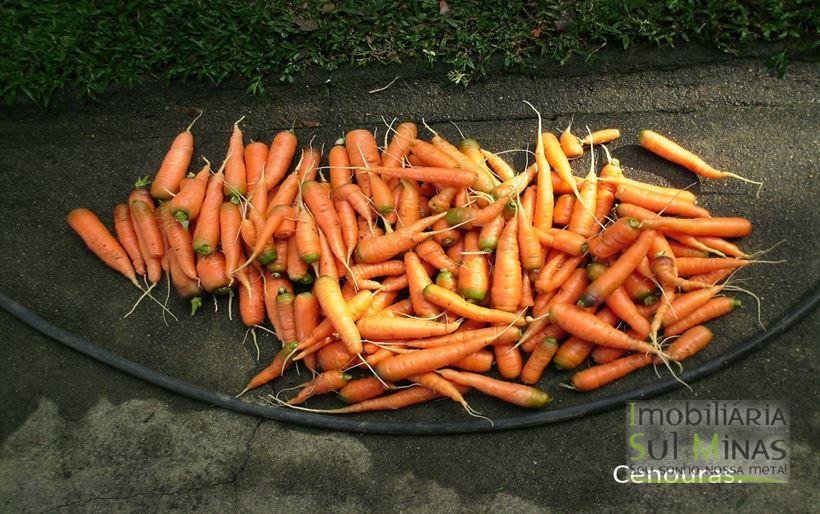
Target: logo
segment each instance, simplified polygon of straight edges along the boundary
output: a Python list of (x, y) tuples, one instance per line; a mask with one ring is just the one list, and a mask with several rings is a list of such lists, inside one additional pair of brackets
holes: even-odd
[(741, 401), (712, 400), (708, 401), (666, 401), (632, 402), (626, 406), (626, 463), (613, 469), (613, 478), (620, 483), (787, 483), (789, 478), (789, 420), (788, 409), (779, 403), (771, 401)]

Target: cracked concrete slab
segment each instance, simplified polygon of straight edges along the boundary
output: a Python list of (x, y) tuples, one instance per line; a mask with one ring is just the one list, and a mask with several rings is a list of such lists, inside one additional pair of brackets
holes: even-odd
[[(171, 137), (188, 123), (192, 107), (208, 108), (195, 130), (199, 153), (219, 162), (233, 121), (243, 114), (247, 137), (261, 140), (298, 120), (320, 122), (320, 127), (295, 129), (301, 141), (333, 142), (346, 128), (380, 126), (382, 116), (424, 117), (449, 137), (458, 137), (453, 124), (491, 149), (522, 147), (535, 131), (534, 116), (519, 100), (528, 99), (541, 108), (550, 128), (563, 127), (573, 114), (576, 126), (618, 125), (626, 136), (611, 148), (632, 175), (678, 186), (687, 186), (693, 177), (646, 154), (634, 144), (634, 135), (644, 127), (666, 128), (719, 165), (766, 182), (761, 200), (743, 183), (699, 183), (694, 186), (705, 205), (719, 214), (741, 213), (752, 218), (756, 230), (743, 246), (757, 250), (786, 239), (772, 256), (789, 262), (742, 271), (763, 301), (763, 321), (774, 321), (818, 283), (817, 136), (818, 65), (796, 62), (783, 81), (767, 75), (758, 56), (735, 59), (706, 52), (687, 50), (644, 54), (609, 54), (589, 68), (576, 64), (500, 76), (464, 90), (443, 85), (435, 70), (401, 68), (403, 80), (372, 96), (366, 91), (389, 82), (398, 70), (343, 70), (273, 87), (270, 98), (249, 98), (235, 85), (140, 86), (136, 90), (115, 92), (97, 104), (68, 102), (47, 113), (17, 106), (0, 112), (0, 186), (11, 200), (0, 204), (5, 229), (0, 260), (1, 290), (58, 324), (133, 360), (196, 384), (226, 392), (237, 391), (258, 366), (253, 350), (242, 342), (244, 327), (226, 319), (224, 307), (165, 327), (156, 308), (145, 304), (126, 320), (121, 318), (137, 297), (134, 291), (87, 253), (62, 223), (63, 213), (80, 204), (106, 214), (136, 176), (152, 173)], [(818, 502), (816, 342), (820, 321), (816, 315), (752, 357), (667, 398), (779, 399), (791, 407), (792, 482), (784, 486), (700, 486), (695, 495), (690, 488), (618, 485), (611, 478), (612, 469), (625, 459), (623, 410), (558, 425), (506, 433), (451, 437), (380, 437), (327, 432), (255, 420), (177, 397), (105, 367), (47, 340), (0, 311), (0, 329), (10, 337), (0, 348), (0, 505), (4, 511), (142, 511), (165, 510), (314, 512), (318, 510), (361, 511), (488, 511), (647, 510), (662, 497), (665, 505), (681, 509), (801, 510)], [(759, 331), (752, 301), (748, 308), (714, 324), (717, 342), (695, 361), (704, 362)], [(412, 419), (445, 419), (463, 415), (455, 406), (440, 402), (394, 415)], [(558, 389), (567, 376), (555, 372), (542, 384), (554, 394), (554, 408), (588, 399)], [(599, 394), (628, 389), (655, 379), (650, 369)], [(508, 407), (475, 397), (476, 406), (492, 417), (510, 413)], [(260, 337), (263, 362), (277, 350), (274, 340)], [(589, 162), (583, 159), (573, 165), (580, 176)], [(509, 156), (521, 168), (524, 153)], [(171, 302), (178, 314), (185, 305)]]

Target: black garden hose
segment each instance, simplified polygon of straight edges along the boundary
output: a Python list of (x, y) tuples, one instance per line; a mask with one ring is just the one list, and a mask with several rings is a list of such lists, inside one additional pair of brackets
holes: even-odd
[[(306, 412), (249, 402), (228, 395), (203, 388), (150, 369), (118, 355), (52, 324), (0, 292), (0, 306), (16, 318), (48, 337), (90, 357), (142, 380), (167, 390), (208, 404), (243, 413), (284, 422), (313, 427), (363, 433), (426, 435), (486, 432), (543, 425), (611, 410), (630, 401), (650, 398), (675, 390), (683, 385), (677, 380), (669, 379), (574, 406), (530, 412), (497, 420), (492, 424), (485, 420), (471, 420), (444, 422), (422, 422), (361, 420), (354, 416), (338, 416)], [(682, 374), (680, 378), (686, 382), (691, 383), (716, 372), (745, 357), (786, 332), (802, 319), (814, 311), (820, 302), (820, 288), (815, 287), (813, 291), (766, 330), (743, 342), (724, 354)]]

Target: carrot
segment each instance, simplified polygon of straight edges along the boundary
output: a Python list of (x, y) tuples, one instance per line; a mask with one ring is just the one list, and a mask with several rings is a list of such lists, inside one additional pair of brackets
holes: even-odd
[(208, 293), (220, 295), (227, 294), (230, 290), (229, 280), (226, 276), (225, 265), (226, 261), (224, 255), (220, 252), (216, 252), (209, 256), (197, 255), (196, 272), (202, 286)]
[(444, 218), (445, 213), (435, 215), (422, 219), (414, 224), (397, 230), (392, 233), (359, 242), (356, 252), (359, 258), (368, 263), (379, 262), (390, 258), (411, 248), (420, 242), (432, 236), (433, 232), (422, 232), (428, 227), (432, 225), (437, 221)]
[[(437, 221), (432, 227), (434, 234), (431, 240), (444, 247), (449, 247), (461, 240), (461, 233), (456, 228), (452, 228), (449, 222), (445, 218)], [(447, 214), (449, 215), (449, 210)]]
[(639, 221), (634, 218), (628, 217), (619, 219), (600, 233), (588, 241), (588, 247), (589, 251), (595, 258), (600, 260), (609, 258), (619, 252), (633, 243), (641, 233), (640, 229), (641, 225)]
[(281, 182), (287, 171), (296, 152), (298, 142), (296, 137), (291, 131), (280, 131), (274, 136), (269, 149), (266, 160), (263, 174), (267, 190), (271, 190)]
[(709, 253), (705, 251), (697, 249), (693, 247), (680, 243), (676, 241), (669, 241), (669, 245), (672, 250), (674, 257), (708, 257)]
[(299, 255), (304, 262), (309, 263), (313, 263), (318, 261), (321, 254), (321, 246), (319, 240), (319, 231), (313, 217), (308, 210), (303, 208), (299, 211), (296, 232), (294, 238)]
[(706, 218), (710, 217), (709, 211), (690, 202), (684, 199), (669, 195), (662, 195), (657, 192), (634, 188), (622, 184), (617, 186), (616, 191), (616, 198), (622, 202), (634, 204), (656, 212), (661, 212), (679, 215), (691, 218)]
[(646, 303), (648, 301), (650, 304), (654, 299), (653, 295), (657, 289), (652, 282), (644, 277), (637, 273), (631, 273), (624, 281), (623, 286), (626, 290), (633, 301)]
[(412, 143), (410, 152), (419, 159), (424, 166), (453, 169), (458, 168), (460, 164), (455, 159), (432, 144), (416, 138)]
[(435, 318), (443, 311), (437, 306), (428, 301), (424, 296), (423, 290), (428, 284), (432, 283), (428, 274), (418, 255), (413, 252), (407, 252), (404, 256), (404, 264), (407, 272), (409, 293), (414, 312), (419, 316), (425, 318)]
[(582, 144), (578, 138), (571, 132), (571, 122), (560, 136), (559, 141), (562, 149), (567, 159), (574, 159), (581, 156), (584, 152)]
[(585, 392), (594, 390), (628, 374), (653, 362), (653, 357), (643, 354), (633, 354), (628, 356), (620, 358), (605, 364), (600, 364), (581, 371), (573, 375), (572, 379), (572, 383), (576, 390)]
[(301, 390), (295, 397), (286, 402), (287, 405), (298, 405), (313, 396), (323, 394), (340, 389), (346, 385), (353, 378), (349, 374), (336, 370), (331, 370), (323, 373), (317, 376), (309, 382), (302, 385)]
[(240, 198), (245, 196), (247, 192), (247, 182), (246, 163), (244, 139), (242, 131), (238, 126), (244, 117), (236, 121), (233, 126), (233, 130), (229, 141), (228, 154), (226, 160), (223, 190), (224, 195), (236, 203)]
[(614, 290), (618, 288), (637, 267), (640, 261), (646, 254), (656, 234), (655, 230), (644, 230), (632, 245), (597, 279), (590, 284), (581, 296), (578, 303), (583, 307), (597, 306), (605, 300)]
[(612, 327), (594, 315), (586, 312), (572, 305), (566, 304), (557, 304), (550, 307), (549, 317), (552, 321), (571, 334), (580, 338), (600, 345), (626, 349), (644, 353), (656, 353), (660, 352), (655, 347), (642, 341), (635, 339)]
[(452, 366), (463, 370), (478, 373), (485, 373), (492, 369), (494, 358), (493, 352), (483, 349), (460, 360), (452, 363)]
[(669, 359), (679, 362), (688, 358), (700, 351), (710, 344), (714, 336), (711, 330), (701, 324), (689, 329), (685, 332), (669, 346), (665, 350)]
[(457, 387), (436, 373), (428, 372), (408, 377), (408, 380), (433, 391), (458, 403), (470, 414), (474, 414), (474, 412), (468, 404)]
[(671, 140), (657, 133), (650, 130), (644, 130), (640, 132), (638, 137), (640, 145), (651, 152), (679, 165), (691, 171), (700, 176), (711, 179), (729, 178), (730, 177), (762, 186), (762, 182), (757, 182), (733, 173), (718, 170), (709, 165), (702, 159), (693, 153), (685, 149)]
[(130, 202), (130, 212), (132, 221), (139, 240), (143, 241), (151, 256), (156, 257), (161, 257), (165, 252), (164, 244), (162, 238), (157, 222), (155, 218), (152, 206), (140, 200), (135, 200)]
[(446, 323), (440, 323), (435, 321), (405, 317), (383, 316), (370, 316), (359, 319), (356, 324), (362, 337), (369, 339), (375, 339), (384, 340), (389, 339), (434, 337), (452, 333), (459, 327), (460, 322)]
[(381, 161), (384, 166), (400, 167), (403, 166), (404, 161), (409, 152), (414, 140), (418, 137), (418, 129), (415, 123), (409, 122), (402, 122), (394, 130), (394, 134), (388, 146), (381, 155)]
[(755, 262), (747, 259), (731, 258), (714, 258), (692, 257), (683, 257), (675, 259), (678, 269), (678, 273), (682, 276), (688, 276), (711, 272), (723, 269), (736, 269)]
[(135, 272), (127, 253), (94, 213), (84, 208), (78, 208), (69, 212), (67, 219), (68, 224), (83, 240), (87, 247), (107, 265), (124, 275), (138, 288), (142, 289), (137, 280)]
[(260, 387), (279, 377), (291, 366), (293, 361), (289, 359), (296, 347), (296, 342), (285, 343), (282, 348), (278, 353), (270, 365), (265, 368), (251, 379), (247, 386), (236, 396), (240, 396), (246, 392)]
[(545, 337), (535, 348), (532, 352), (522, 370), (519, 378), (522, 383), (530, 385), (537, 383), (543, 374), (543, 372), (550, 363), (558, 348), (558, 344), (555, 338)]
[(506, 181), (511, 179), (516, 175), (513, 169), (509, 164), (496, 154), (481, 148), (481, 152), (484, 157), (486, 162), (489, 166), (502, 181)]
[[(594, 349), (595, 344), (578, 336), (572, 336), (559, 346), (553, 360), (556, 366), (560, 369), (574, 369), (586, 360)], [(616, 325), (621, 320), (608, 308), (604, 308), (594, 315), (599, 320), (607, 326), (611, 327)]]
[(296, 324), (294, 307), (295, 297), (293, 293), (286, 291), (280, 291), (276, 297), (276, 305), (279, 322), (282, 329), (282, 341), (293, 341), (298, 340), (296, 332)]
[(495, 255), (494, 271), (492, 275), (491, 304), (494, 309), (511, 312), (517, 312), (523, 289), (522, 268), (519, 258), (517, 232), (517, 217), (513, 217), (503, 229)]
[(580, 140), (580, 144), (588, 146), (591, 145), (599, 145), (608, 143), (620, 137), (620, 131), (617, 129), (605, 129), (593, 132), (584, 137)]
[[(214, 252), (221, 239), (221, 227), (222, 221), (221, 206), (223, 201), (222, 182), (225, 173), (221, 169), (215, 174), (210, 176), (203, 201), (199, 213), (192, 240), (194, 250), (200, 255), (208, 255)], [(236, 221), (238, 225), (242, 221)], [(237, 208), (236, 213), (240, 213)]]
[(403, 260), (390, 260), (372, 264), (363, 263), (355, 265), (350, 268), (349, 279), (355, 283), (361, 281), (376, 277), (385, 276), (401, 275), (407, 271)]
[(375, 376), (372, 376), (349, 381), (344, 387), (339, 390), (339, 396), (346, 404), (352, 404), (365, 401), (379, 396), (388, 389), (384, 383)]
[(449, 369), (442, 369), (437, 372), (445, 378), (457, 384), (474, 388), (486, 394), (500, 399), (508, 403), (527, 408), (543, 408), (549, 403), (550, 399), (547, 393), (529, 386), (502, 381), (474, 373), (460, 372)]
[(371, 195), (370, 176), (365, 169), (368, 168), (381, 165), (381, 156), (373, 134), (366, 130), (358, 129), (348, 132), (345, 138), (345, 145), (351, 165), (353, 166), (358, 185), (367, 197)]
[(172, 215), (170, 211), (170, 202), (159, 206), (158, 211), (162, 228), (169, 245), (169, 249), (174, 255), (182, 272), (188, 277), (194, 280), (198, 280), (195, 263), (193, 247), (190, 233)]
[(734, 298), (728, 297), (718, 297), (709, 301), (685, 317), (676, 321), (672, 324), (665, 327), (664, 334), (668, 336), (680, 334), (693, 327), (710, 320), (727, 314), (736, 308), (742, 305), (740, 301)]
[(265, 318), (264, 287), (261, 273), (254, 267), (252, 267), (241, 270), (248, 275), (247, 280), (251, 287), (241, 286), (239, 289), (239, 307), (241, 318), (244, 324), (249, 327), (253, 327), (262, 324)]
[(565, 230), (551, 228), (546, 230), (540, 230), (536, 229), (535, 231), (540, 243), (545, 246), (551, 247), (573, 256), (578, 256), (583, 254), (587, 251), (588, 247), (586, 239), (581, 235)]
[(521, 333), (519, 329), (506, 326), (495, 326), (473, 329), (465, 328), (469, 322), (463, 322), (459, 330), (450, 334), (436, 337), (430, 337), (419, 339), (402, 340), (397, 342), (408, 348), (414, 348), (423, 349), (444, 346), (450, 344), (464, 343), (475, 340), (484, 340), (487, 345), (505, 344), (514, 343), (520, 339)]
[[(543, 315), (548, 313), (551, 307), (560, 303), (575, 303), (589, 282), (587, 278), (587, 273), (582, 269), (576, 269), (562, 285), (556, 294), (549, 293), (539, 295), (533, 308), (533, 314), (538, 317), (529, 323), (519, 343), (522, 346), (526, 345), (537, 335), (549, 325), (550, 321), (548, 317)], [(554, 333), (554, 337), (559, 338), (562, 336)]]
[(478, 226), (483, 226), (499, 218), (507, 205), (509, 197), (503, 197), (496, 200), (491, 204), (483, 208), (479, 209), (472, 207), (459, 207), (453, 208), (447, 211), (447, 221), (450, 226), (461, 225), (468, 229)]
[(117, 236), (117, 240), (126, 252), (132, 263), (136, 274), (143, 275), (146, 273), (146, 265), (141, 252), (137, 235), (132, 224), (130, 212), (127, 204), (118, 204), (114, 210), (114, 225)]
[(640, 312), (632, 301), (629, 294), (625, 288), (621, 286), (611, 293), (606, 300), (606, 304), (619, 318), (625, 322), (638, 334), (640, 339), (645, 339), (650, 333), (650, 325), (646, 318), (642, 316)]
[[(232, 282), (235, 271), (240, 267), (242, 255), (241, 244), (239, 238), (239, 234), (241, 219), (241, 214), (238, 206), (230, 202), (225, 202), (221, 204), (219, 211), (219, 217), (217, 226), (220, 230), (220, 235), (217, 240), (221, 239), (222, 245), (222, 250), (226, 259), (226, 272), (227, 276)], [(204, 244), (197, 248), (197, 241), (196, 237), (199, 232), (199, 224), (195, 233), (194, 246), (199, 254), (208, 254), (212, 253), (215, 246), (208, 244), (210, 251), (204, 251)]]
[(251, 254), (243, 265), (244, 267), (261, 255), (273, 237), (275, 232), (286, 217), (294, 216), (293, 210), (290, 206), (279, 205), (274, 208), (261, 230), (257, 230), (256, 244)]
[(591, 354), (592, 361), (598, 364), (604, 364), (615, 360), (623, 356), (626, 352), (625, 350), (598, 345), (595, 348)]
[(322, 157), (321, 151), (311, 146), (309, 148), (303, 149), (299, 162), (295, 170), (300, 183), (310, 180), (315, 180)]
[(478, 246), (478, 236), (477, 232), (473, 230), (466, 233), (464, 237), (464, 254), (463, 263), (458, 275), (458, 290), (461, 295), (468, 299), (480, 301), (486, 297), (489, 287), (490, 276), (489, 265), (485, 254), (481, 252)]
[(206, 190), (210, 175), (210, 164), (207, 162), (200, 172), (190, 181), (170, 200), (169, 205), (170, 211), (177, 220), (182, 221), (195, 219), (198, 214), (205, 196)]
[(529, 216), (529, 212), (518, 202), (519, 212), (515, 215), (518, 219), (517, 224), (517, 234), (519, 251), (522, 267), (529, 272), (540, 268), (544, 265), (545, 257), (539, 236), (539, 231), (530, 223)]
[[(344, 259), (339, 259), (348, 264), (352, 255), (358, 242), (359, 236), (358, 224), (356, 212), (348, 202), (343, 200), (333, 200), (333, 206), (335, 211), (338, 216), (340, 231), (344, 247)], [(321, 212), (322, 207), (317, 205), (317, 210)], [(323, 223), (328, 223), (324, 220)]]
[[(550, 170), (550, 166), (546, 153), (544, 137), (537, 135), (537, 142), (535, 154), (538, 172), (536, 178), (537, 182), (535, 204), (533, 208), (528, 210), (529, 214), (533, 217), (531, 222), (527, 219), (527, 224), (531, 223), (536, 228), (544, 230), (552, 227), (554, 214), (554, 194)], [(540, 112), (538, 115), (538, 134), (542, 133)], [(528, 269), (535, 269), (524, 265)]]
[(696, 240), (705, 247), (708, 248), (707, 252), (712, 253), (718, 252), (726, 256), (748, 259), (752, 257), (747, 254), (736, 245), (720, 237), (708, 236), (701, 236)]
[(577, 185), (577, 179), (572, 176), (572, 172), (567, 158), (564, 154), (558, 139), (553, 133), (545, 132), (542, 137), (546, 158), (552, 169), (554, 169), (560, 179), (571, 187), (572, 192), (576, 198), (580, 197)]
[(573, 210), (576, 200), (574, 196), (570, 194), (562, 194), (557, 199), (554, 206), (553, 219), (553, 224), (561, 226), (567, 225), (570, 221)]
[(202, 111), (186, 129), (175, 137), (160, 166), (151, 185), (151, 195), (155, 198), (161, 200), (168, 200), (178, 193), (180, 185), (186, 174), (193, 154), (194, 146), (194, 137), (190, 130), (202, 113)]
[(358, 355), (362, 350), (361, 336), (348, 307), (342, 295), (337, 281), (330, 277), (321, 276), (316, 280), (313, 291), (319, 301), (323, 311), (350, 352)]
[(523, 359), (520, 351), (515, 344), (498, 344), (493, 346), (493, 350), (495, 355), (496, 366), (501, 377), (509, 380), (517, 378), (520, 374), (523, 368)]
[(490, 192), (497, 184), (495, 178), (489, 170), (484, 167), (476, 165), (468, 156), (464, 155), (460, 150), (435, 132), (430, 143), (457, 162), (457, 167), (469, 170), (475, 173), (475, 182), (469, 186), (474, 189), (483, 192)]
[(245, 146), (244, 153), (244, 162), (246, 174), (246, 190), (249, 191), (253, 189), (260, 179), (267, 160), (269, 150), (267, 144), (260, 142), (252, 142)]
[[(627, 178), (622, 173), (614, 174), (601, 178), (601, 180), (608, 183), (614, 188), (618, 186), (622, 186), (633, 189), (637, 189), (667, 197), (673, 197), (679, 200), (688, 202), (693, 204), (697, 203), (697, 198), (695, 194), (688, 190), (655, 185)], [(616, 159), (611, 162), (617, 162)]]
[(395, 410), (432, 400), (440, 397), (441, 395), (424, 387), (418, 386), (402, 390), (386, 396), (382, 396), (351, 404), (341, 408), (333, 409), (324, 409), (318, 412), (326, 414), (348, 414), (386, 410)]
[(356, 212), (363, 217), (369, 226), (372, 226), (372, 217), (371, 213), (370, 200), (359, 186), (355, 184), (346, 184), (333, 191), (334, 200), (342, 200), (347, 201)]
[(698, 284), (694, 289), (700, 289), (706, 286), (712, 286), (721, 282), (730, 276), (735, 270), (731, 268), (724, 268), (726, 269), (717, 270), (713, 272), (694, 275), (690, 276), (687, 281), (687, 285), (682, 285), (683, 290), (689, 290), (693, 289), (691, 285)]
[(381, 362), (375, 366), (376, 374), (384, 380), (393, 382), (441, 368), (466, 357), (484, 348), (489, 343), (484, 339), (476, 339), (415, 351), (410, 353), (398, 354)]
[(431, 284), (424, 288), (424, 296), (433, 303), (447, 310), (466, 318), (485, 322), (509, 325), (523, 326), (527, 323), (523, 318), (512, 313), (495, 309), (490, 309), (469, 303), (463, 298), (457, 294), (435, 284)]

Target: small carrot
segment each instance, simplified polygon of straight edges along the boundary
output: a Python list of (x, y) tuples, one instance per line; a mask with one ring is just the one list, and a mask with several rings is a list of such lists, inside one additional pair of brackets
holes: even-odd
[(496, 154), (481, 148), (481, 152), (489, 166), (502, 181), (510, 180), (516, 175), (513, 169), (509, 164)]
[(451, 259), (447, 255), (439, 244), (432, 239), (428, 239), (418, 244), (414, 250), (420, 258), (441, 270), (446, 270), (453, 274), (458, 274), (458, 265)]
[[(560, 369), (573, 369), (582, 364), (593, 351), (595, 344), (578, 336), (572, 336), (560, 345), (553, 359), (556, 366)], [(611, 327), (616, 325), (620, 320), (609, 308), (604, 308), (594, 315), (598, 320)]]
[(689, 170), (700, 176), (711, 179), (730, 178), (735, 178), (747, 182), (759, 185), (763, 182), (758, 182), (733, 173), (718, 170), (709, 165), (702, 159), (693, 153), (685, 149), (671, 140), (657, 133), (650, 130), (644, 130), (640, 132), (638, 137), (640, 145), (651, 152), (656, 154)]
[(574, 159), (581, 156), (584, 152), (582, 144), (578, 138), (571, 132), (571, 122), (562, 133), (559, 139), (561, 147), (567, 159)]
[(607, 346), (626, 349), (644, 353), (656, 353), (660, 352), (654, 346), (633, 338), (609, 325), (594, 315), (586, 312), (572, 305), (564, 304), (559, 304), (551, 307), (549, 313), (550, 319), (571, 334), (594, 343)]
[(319, 165), (321, 162), (322, 155), (320, 150), (310, 146), (310, 147), (303, 149), (299, 162), (295, 170), (300, 183), (310, 180), (315, 180), (317, 174)]
[(319, 301), (323, 311), (350, 352), (358, 355), (362, 350), (361, 336), (348, 307), (342, 295), (337, 281), (330, 277), (323, 277), (316, 279), (313, 291)]
[(494, 353), (488, 350), (483, 349), (460, 360), (452, 363), (452, 366), (463, 370), (478, 373), (485, 373), (492, 369), (494, 358)]
[(223, 188), (224, 195), (236, 203), (240, 198), (245, 196), (247, 192), (247, 180), (245, 150), (243, 131), (239, 128), (239, 124), (244, 117), (238, 120), (234, 123), (232, 133), (229, 142), (228, 153), (225, 166), (225, 174)]
[(588, 248), (590, 253), (598, 259), (606, 259), (614, 255), (630, 245), (635, 241), (640, 234), (641, 223), (633, 217), (619, 218), (619, 219), (600, 233), (588, 241)]
[(151, 195), (155, 198), (162, 200), (171, 199), (179, 190), (180, 185), (187, 172), (194, 150), (194, 137), (190, 130), (202, 113), (202, 111), (186, 129), (175, 137), (160, 166), (151, 185)]
[(318, 261), (321, 254), (321, 246), (319, 240), (319, 231), (313, 217), (308, 210), (303, 208), (299, 211), (296, 230), (294, 238), (299, 255), (304, 262), (309, 263), (313, 263)]
[(336, 370), (327, 371), (317, 376), (309, 382), (302, 385), (299, 393), (294, 397), (285, 403), (288, 405), (298, 405), (313, 396), (323, 394), (340, 389), (346, 385), (353, 378), (349, 374)]
[(245, 146), (244, 153), (244, 161), (246, 173), (247, 191), (252, 190), (261, 178), (266, 162), (269, 150), (267, 144), (260, 142), (252, 142)]
[(484, 393), (520, 407), (541, 409), (545, 407), (550, 401), (548, 394), (538, 389), (528, 386), (499, 380), (483, 375), (446, 369), (442, 369), (437, 372), (445, 378), (457, 384), (474, 388)]
[(357, 129), (347, 133), (345, 137), (345, 144), (350, 162), (354, 169), (358, 185), (367, 197), (371, 195), (370, 176), (367, 172), (367, 168), (381, 165), (381, 156), (375, 138), (371, 132), (363, 129)]
[(620, 137), (620, 133), (619, 129), (603, 129), (591, 133), (580, 139), (580, 144), (585, 146), (606, 144)]
[(573, 375), (572, 379), (572, 383), (576, 390), (585, 392), (595, 390), (636, 370), (646, 366), (653, 362), (653, 357), (640, 353), (629, 355), (604, 364), (601, 364), (588, 368)]
[(283, 290), (278, 293), (275, 301), (278, 319), (281, 330), (281, 337), (283, 342), (297, 341), (295, 312), (294, 308), (295, 296), (293, 293)]
[(540, 230), (536, 229), (535, 232), (539, 240), (542, 245), (556, 249), (573, 256), (578, 256), (583, 254), (587, 251), (588, 247), (586, 239), (581, 235), (565, 230), (551, 228), (546, 230)]
[(295, 154), (298, 142), (296, 137), (291, 131), (280, 131), (274, 137), (269, 148), (264, 168), (263, 176), (267, 190), (271, 190), (281, 182), (287, 171)]
[(490, 278), (489, 265), (486, 255), (479, 250), (478, 243), (478, 236), (477, 231), (473, 230), (467, 232), (464, 237), (464, 256), (462, 266), (458, 275), (458, 289), (460, 294), (466, 298), (477, 301), (483, 300), (486, 296), (489, 289)]
[(711, 330), (701, 324), (689, 329), (685, 332), (669, 346), (665, 350), (669, 359), (679, 362), (688, 358), (700, 351), (710, 344), (714, 336)]
[(511, 380), (516, 378), (520, 375), (523, 368), (523, 360), (520, 349), (515, 344), (509, 343), (507, 344), (501, 344), (493, 345), (493, 350), (495, 355), (496, 365), (500, 376), (505, 379)]
[(78, 208), (69, 212), (67, 219), (69, 225), (83, 240), (87, 247), (107, 265), (121, 273), (136, 286), (141, 289), (131, 262), (126, 252), (94, 213), (84, 208)]
[(598, 364), (604, 364), (615, 360), (623, 356), (627, 352), (622, 349), (608, 347), (600, 345), (595, 347), (591, 355), (593, 361)]
[(537, 344), (527, 360), (521, 372), (519, 378), (522, 383), (530, 385), (537, 383), (540, 379), (544, 371), (552, 360), (558, 348), (558, 344), (555, 338), (546, 337)]
[(192, 241), (194, 249), (198, 254), (208, 255), (215, 251), (220, 241), (221, 235), (221, 206), (223, 201), (222, 184), (224, 172), (220, 170), (210, 176), (203, 201), (197, 219), (196, 227), (194, 231)]
[(617, 199), (622, 202), (634, 204), (656, 212), (663, 212), (667, 214), (673, 214), (693, 218), (706, 218), (710, 217), (709, 211), (686, 200), (670, 195), (662, 195), (655, 191), (649, 191), (644, 189), (634, 188), (622, 184), (617, 186), (615, 195)]
[(202, 286), (208, 293), (219, 295), (226, 294), (230, 291), (230, 282), (226, 275), (226, 261), (224, 255), (220, 252), (215, 252), (209, 256), (197, 255), (196, 272)]
[(420, 242), (434, 235), (432, 232), (422, 232), (428, 227), (432, 225), (437, 221), (444, 218), (445, 213), (441, 213), (420, 220), (414, 224), (397, 230), (389, 234), (362, 241), (357, 245), (356, 254), (365, 262), (379, 262), (390, 258), (413, 247)]
[(447, 310), (466, 318), (492, 323), (513, 325), (520, 326), (526, 325), (526, 321), (520, 316), (504, 311), (494, 309), (490, 309), (469, 303), (463, 298), (457, 294), (435, 284), (431, 284), (424, 288), (424, 296), (433, 303)]
[(387, 390), (385, 383), (375, 376), (372, 376), (349, 381), (344, 387), (339, 390), (339, 397), (347, 404), (352, 404), (365, 401), (379, 396)]
[(680, 334), (695, 326), (724, 315), (741, 306), (741, 302), (735, 298), (727, 297), (719, 297), (711, 300), (697, 309), (687, 316), (665, 327), (664, 334), (668, 336)]
[[(238, 206), (230, 202), (225, 202), (221, 204), (219, 211), (219, 221), (217, 225), (220, 230), (220, 235), (217, 240), (221, 239), (222, 249), (226, 259), (226, 271), (227, 277), (232, 282), (234, 274), (241, 264), (242, 254), (241, 244), (239, 231), (242, 217)], [(206, 253), (203, 249), (204, 245), (197, 248), (196, 236), (199, 231), (195, 230), (195, 240), (194, 244), (195, 248), (199, 254), (211, 254), (215, 248), (209, 245), (210, 251)]]
[(114, 210), (114, 226), (118, 241), (126, 252), (132, 263), (135, 271), (139, 275), (144, 275), (146, 272), (146, 265), (139, 246), (139, 242), (131, 220), (130, 210), (127, 204), (121, 203), (116, 206)]
[(553, 221), (554, 225), (565, 226), (570, 222), (571, 217), (576, 200), (572, 194), (562, 194), (557, 199), (554, 206)]
[(545, 131), (542, 136), (546, 157), (551, 167), (564, 182), (571, 187), (572, 192), (577, 200), (580, 196), (576, 179), (573, 175), (567, 158), (564, 154), (558, 139), (554, 134)]
[(185, 275), (194, 280), (198, 280), (196, 269), (194, 253), (191, 236), (187, 229), (178, 222), (171, 213), (170, 208), (170, 203), (162, 204), (158, 209), (161, 226), (169, 246), (168, 248), (174, 255), (181, 269)]
[(428, 274), (418, 255), (411, 251), (404, 254), (404, 262), (408, 278), (408, 290), (415, 314), (424, 318), (435, 318), (442, 312), (441, 308), (430, 302), (424, 297), (423, 290), (428, 284), (432, 283)]
[(756, 262), (748, 259), (730, 258), (714, 258), (692, 257), (684, 257), (675, 259), (679, 275), (684, 276), (688, 276), (716, 271), (722, 269), (736, 269)]
[(511, 312), (517, 312), (523, 289), (522, 268), (519, 258), (517, 231), (517, 217), (513, 217), (507, 224), (502, 231), (496, 251), (494, 265), (494, 271), (492, 275), (491, 304), (494, 309)]
[(265, 318), (264, 287), (262, 276), (260, 272), (254, 266), (240, 270), (247, 275), (247, 283), (251, 285), (248, 287), (241, 285), (239, 289), (239, 305), (240, 315), (243, 322), (247, 327), (254, 327), (263, 323)]
[(251, 379), (248, 384), (238, 396), (240, 396), (246, 392), (260, 387), (280, 376), (291, 366), (293, 361), (289, 358), (292, 356), (297, 344), (294, 341), (283, 345), (282, 349), (278, 352), (271, 364), (269, 365)]
[(637, 267), (640, 261), (647, 253), (656, 233), (652, 230), (644, 230), (631, 246), (625, 251), (621, 255), (605, 272), (589, 285), (580, 298), (579, 303), (582, 307), (596, 306), (603, 302), (614, 290), (618, 288)]
[(362, 337), (369, 339), (382, 339), (419, 338), (440, 336), (452, 333), (459, 327), (460, 322), (442, 323), (430, 320), (405, 317), (381, 316), (370, 316), (359, 319), (356, 324)]

